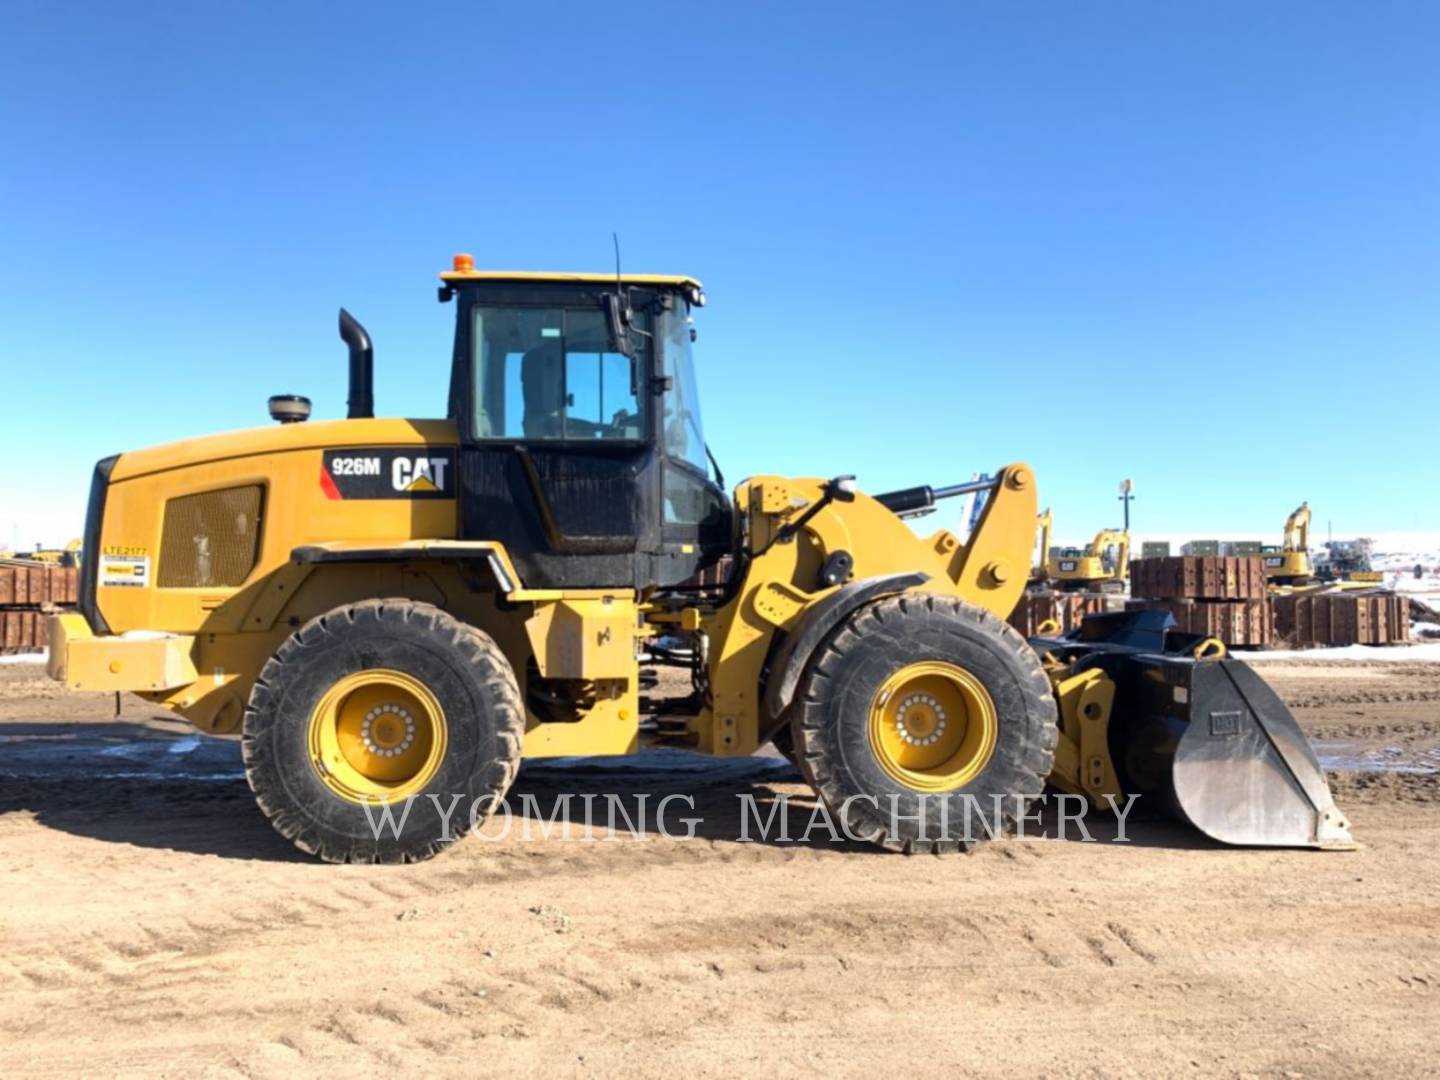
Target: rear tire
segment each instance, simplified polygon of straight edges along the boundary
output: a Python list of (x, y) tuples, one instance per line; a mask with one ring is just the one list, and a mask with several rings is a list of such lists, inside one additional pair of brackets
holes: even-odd
[(863, 606), (838, 627), (816, 653), (798, 687), (794, 723), (800, 767), (826, 804), (835, 822), (849, 836), (902, 852), (969, 850), (989, 835), (999, 835), (1027, 800), (1042, 793), (1058, 737), (1057, 712), (1050, 684), (1035, 653), (1013, 628), (984, 609), (954, 597), (906, 593)]
[(252, 690), (244, 718), (243, 753), (247, 778), (260, 807), (275, 828), (303, 850), (330, 862), (411, 862), (429, 858), (484, 819), (509, 788), (518, 767), (526, 717), (513, 671), (491, 637), (428, 604), (388, 598), (343, 606), (311, 620), (292, 635), (265, 665)]

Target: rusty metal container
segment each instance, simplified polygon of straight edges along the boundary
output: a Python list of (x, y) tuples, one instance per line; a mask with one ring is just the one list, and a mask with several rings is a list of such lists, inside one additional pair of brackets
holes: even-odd
[(37, 651), (45, 649), (48, 645), (49, 615), (35, 610), (12, 609), (0, 611), (0, 652), (8, 653)]
[(0, 652), (21, 652), (42, 650), (48, 646), (49, 615), (73, 607), (78, 598), (78, 570), (74, 568), (16, 559), (0, 561)]
[(1130, 567), (1130, 590), (1132, 596), (1157, 599), (1256, 600), (1268, 596), (1263, 558), (1255, 556), (1177, 556), (1173, 557), (1134, 560)]
[(1027, 638), (1035, 636), (1041, 623), (1047, 620), (1056, 620), (1063, 631), (1067, 631), (1079, 625), (1085, 616), (1106, 611), (1111, 597), (1103, 594), (1082, 592), (1061, 592), (1049, 590), (1038, 592), (1029, 592), (1023, 595), (1009, 619), (1010, 624)]
[(1168, 611), (1175, 617), (1178, 628), (1184, 632), (1214, 637), (1231, 646), (1260, 646), (1270, 644), (1275, 637), (1275, 621), (1269, 597), (1258, 599), (1236, 600), (1156, 599), (1131, 600), (1127, 604), (1127, 610), (1155, 609)]
[(1342, 645), (1349, 644), (1384, 645), (1409, 641), (1409, 614), (1407, 599), (1397, 593), (1371, 592), (1300, 593), (1275, 598), (1277, 632), (1283, 638), (1296, 644)]

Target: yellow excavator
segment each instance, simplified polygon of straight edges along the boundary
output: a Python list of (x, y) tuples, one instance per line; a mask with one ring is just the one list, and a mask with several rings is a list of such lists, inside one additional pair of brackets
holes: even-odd
[(1040, 564), (1032, 573), (1032, 581), (1066, 591), (1091, 590), (1105, 592), (1122, 592), (1128, 575), (1130, 538), (1127, 530), (1101, 529), (1086, 548), (1061, 548), (1052, 554), (1050, 544), (1052, 512), (1048, 508), (1036, 519), (1040, 535)]
[(23, 557), (28, 560), (53, 565), (68, 567), (77, 567), (81, 564), (82, 540), (78, 538), (72, 540), (62, 549), (53, 549), (39, 548)]
[(1304, 502), (1287, 517), (1283, 532), (1282, 544), (1278, 546), (1266, 545), (1262, 550), (1267, 579), (1272, 585), (1285, 586), (1304, 585), (1310, 581), (1313, 571), (1309, 554), (1308, 541), (1311, 513), (1308, 502)]
[[(485, 271), (459, 255), (438, 289), (457, 314), (446, 419), (375, 418), (370, 335), (343, 309), (338, 329), (349, 350), (349, 417), (312, 422), (307, 398), (288, 393), (269, 400), (274, 425), (117, 454), (97, 463), (88, 501), (79, 610), (53, 619), (49, 674), (78, 691), (133, 691), (210, 733), (240, 735), (247, 778), (262, 812), (297, 847), (334, 862), (423, 860), (484, 821), (504, 797), (522, 758), (629, 754), (650, 746), (723, 756), (750, 755), (772, 740), (789, 754), (844, 834), (902, 852), (961, 850), (997, 833), (1053, 785), (1106, 809), (1140, 795), (1224, 843), (1345, 847), (1350, 836), (1313, 752), (1280, 699), (1217, 643), (1177, 632), (1167, 613), (1141, 612), (1093, 617), (1072, 634), (1026, 641), (1004, 622), (1024, 590), (1036, 518), (1037, 478), (1026, 464), (1006, 464), (986, 480), (866, 494), (851, 477), (750, 476), (728, 491), (703, 434), (693, 351), (702, 285), (688, 276)], [(948, 498), (984, 493), (984, 508), (967, 538), (943, 528), (922, 538), (904, 521)], [(680, 680), (659, 680), (657, 666), (678, 667)]]

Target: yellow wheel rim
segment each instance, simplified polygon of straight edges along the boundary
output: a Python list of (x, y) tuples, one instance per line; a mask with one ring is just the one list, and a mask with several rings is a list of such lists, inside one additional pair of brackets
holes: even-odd
[(885, 773), (903, 786), (922, 792), (943, 792), (963, 786), (977, 776), (993, 756), (998, 730), (997, 712), (989, 693), (976, 677), (959, 666), (942, 662), (926, 662), (907, 665), (888, 678), (872, 699), (868, 724), (871, 749)]
[(353, 802), (396, 801), (423, 790), (433, 778), (446, 754), (447, 728), (444, 712), (434, 694), (423, 684), (405, 673), (388, 669), (372, 669), (351, 674), (337, 681), (314, 707), (309, 724), (309, 749), (314, 770), (332, 791)]

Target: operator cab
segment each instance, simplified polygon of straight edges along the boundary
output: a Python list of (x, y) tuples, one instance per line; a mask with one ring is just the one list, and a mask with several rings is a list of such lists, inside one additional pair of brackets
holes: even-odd
[(460, 531), (463, 539), (503, 541), (527, 587), (663, 587), (685, 581), (732, 550), (734, 518), (721, 477), (704, 439), (693, 361), (694, 310), (705, 302), (699, 282), (689, 277), (477, 271), (468, 256), (456, 256), (455, 269), (441, 274), (440, 300), (458, 302), (449, 410), (460, 434)]

